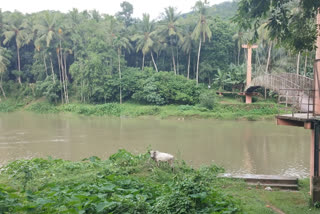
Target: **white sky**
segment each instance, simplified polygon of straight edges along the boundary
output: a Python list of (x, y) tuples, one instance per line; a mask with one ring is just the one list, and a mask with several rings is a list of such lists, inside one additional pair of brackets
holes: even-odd
[[(117, 12), (121, 10), (120, 3), (124, 1), (124, 0), (1, 0), (0, 7), (4, 11), (12, 11), (17, 10), (24, 13), (29, 13), (36, 12), (44, 10), (58, 10), (62, 12), (67, 12), (75, 8), (79, 9), (80, 11), (87, 10), (91, 10), (95, 9), (102, 13), (113, 15)], [(143, 13), (149, 13), (153, 19), (157, 18), (164, 10), (167, 6), (172, 6), (177, 8), (180, 13), (189, 12), (194, 5), (197, 0), (125, 0), (131, 3), (133, 6), (133, 17), (141, 18)], [(209, 0), (210, 5), (217, 4), (226, 1), (231, 1), (229, 0)]]

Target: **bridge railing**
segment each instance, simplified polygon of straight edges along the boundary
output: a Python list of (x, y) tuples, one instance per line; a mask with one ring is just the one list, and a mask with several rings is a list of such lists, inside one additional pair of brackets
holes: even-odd
[(251, 84), (247, 89), (251, 87), (258, 86), (264, 87), (270, 89), (274, 91), (279, 92), (280, 89), (288, 88), (295, 89), (313, 89), (313, 80), (307, 77), (299, 75), (292, 73), (271, 73), (273, 74), (262, 73), (261, 75), (257, 76), (252, 80)]
[(286, 107), (290, 106), (290, 110), (293, 118), (297, 113), (302, 113), (306, 114), (307, 119), (308, 119), (313, 116), (314, 116), (314, 108), (315, 110), (314, 98), (315, 90), (307, 89), (282, 88), (284, 89), (279, 89), (278, 103), (281, 104), (285, 104)]

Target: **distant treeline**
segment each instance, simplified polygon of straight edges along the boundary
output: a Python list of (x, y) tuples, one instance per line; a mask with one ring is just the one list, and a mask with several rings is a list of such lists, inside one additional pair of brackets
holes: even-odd
[[(240, 31), (230, 20), (237, 10), (237, 2), (227, 2), (211, 7), (199, 0), (195, 5), (192, 13), (180, 15), (175, 8), (167, 7), (158, 21), (151, 20), (149, 14), (144, 14), (142, 19), (132, 18), (134, 6), (127, 2), (121, 2), (121, 10), (114, 16), (102, 14), (96, 11), (79, 11), (75, 9), (67, 13), (63, 13), (56, 11), (45, 11), (29, 14), (23, 14), (19, 12), (0, 12), (0, 71), (1, 75), (0, 88), (0, 96), (5, 98), (9, 96), (20, 97), (30, 96), (35, 97), (46, 96), (50, 102), (69, 103), (71, 97), (85, 103), (98, 103), (111, 102), (134, 99), (140, 102), (155, 104), (168, 104), (172, 103), (193, 104), (197, 102), (202, 84), (210, 85), (219, 90), (242, 90), (245, 82), (244, 68), (245, 54), (240, 45), (248, 41), (249, 33)], [(293, 59), (297, 56), (280, 49), (271, 58), (267, 56), (272, 45), (267, 38), (259, 42), (261, 48), (254, 54), (254, 70), (265, 70), (265, 66), (269, 63), (270, 68), (281, 68), (280, 63), (287, 62), (286, 66), (294, 67)]]

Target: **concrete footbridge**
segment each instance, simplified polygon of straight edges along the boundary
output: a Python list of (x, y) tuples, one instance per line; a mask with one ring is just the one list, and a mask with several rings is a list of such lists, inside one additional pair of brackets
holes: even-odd
[(246, 86), (245, 91), (246, 94), (251, 94), (256, 89), (261, 87), (272, 90), (278, 94), (278, 101), (283, 104), (290, 105), (295, 107), (297, 111), (303, 112), (312, 111), (313, 109), (314, 83), (313, 79), (300, 75), (293, 73), (288, 73), (282, 72), (284, 73), (270, 73), (272, 74), (264, 73), (260, 74), (253, 78), (250, 83)]
[(292, 73), (286, 73), (282, 72), (284, 73), (276, 73), (268, 74), (266, 73), (259, 75), (252, 79), (251, 83), (245, 88), (245, 92), (249, 93), (260, 87), (266, 88), (274, 91), (278, 93), (279, 93), (283, 92), (281, 91), (286, 89), (303, 90), (313, 90), (313, 79), (300, 75), (299, 75)]

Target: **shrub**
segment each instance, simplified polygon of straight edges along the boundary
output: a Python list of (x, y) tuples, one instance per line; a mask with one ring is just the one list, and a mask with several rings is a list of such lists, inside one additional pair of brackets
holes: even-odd
[(217, 103), (217, 96), (215, 92), (216, 91), (208, 90), (210, 91), (206, 91), (202, 92), (199, 98), (199, 101), (201, 106), (206, 108), (210, 110), (212, 110)]
[(174, 174), (169, 166), (155, 167), (156, 163), (148, 162), (149, 154), (134, 155), (124, 150), (120, 150), (108, 159), (103, 161), (96, 157), (91, 157), (80, 162), (74, 162), (51, 158), (47, 159), (37, 158), (30, 160), (17, 160), (2, 168), (0, 176), (1, 181), (6, 181), (0, 187), (0, 213), (237, 213), (239, 205), (234, 199), (215, 188), (213, 182), (220, 169), (214, 166), (197, 170), (177, 161)]
[(49, 103), (57, 103), (60, 98), (61, 92), (61, 87), (57, 78), (55, 78), (55, 82), (53, 81), (52, 76), (48, 76), (44, 81), (38, 81), (36, 84), (36, 93), (38, 97), (45, 96)]
[(133, 99), (143, 103), (150, 104), (160, 105), (171, 104), (195, 104), (198, 100), (199, 92), (199, 88), (194, 80), (187, 80), (184, 76), (176, 75), (170, 72), (158, 72), (160, 73), (155, 73), (144, 81), (142, 86), (133, 94)]
[(178, 110), (181, 111), (188, 111), (193, 109), (193, 106), (187, 105), (180, 105), (179, 107), (178, 105)]
[(0, 112), (12, 112), (16, 110), (24, 105), (24, 103), (19, 101), (8, 99), (0, 101)]
[(27, 110), (38, 113), (56, 113), (60, 111), (56, 108), (57, 107), (47, 102), (38, 102), (36, 103), (35, 103), (31, 105), (27, 108)]

